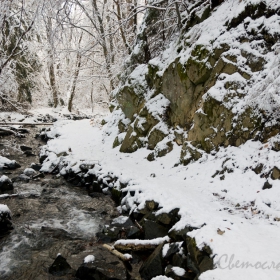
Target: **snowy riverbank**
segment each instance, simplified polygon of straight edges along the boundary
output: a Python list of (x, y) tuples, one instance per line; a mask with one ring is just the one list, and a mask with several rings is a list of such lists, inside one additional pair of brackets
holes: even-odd
[[(124, 211), (144, 208), (147, 199), (158, 202), (161, 209), (157, 213), (169, 213), (172, 209), (179, 208), (180, 221), (173, 227), (178, 230), (190, 226), (196, 229), (187, 234), (195, 238), (197, 246), (201, 248), (205, 245), (209, 245), (213, 254), (215, 270), (204, 272), (199, 279), (257, 279), (277, 279), (280, 272), (279, 267), (280, 260), (277, 248), (280, 244), (279, 214), (279, 180), (272, 180), (269, 172), (279, 164), (279, 155), (271, 149), (271, 143), (264, 144), (250, 141), (239, 147), (221, 148), (219, 152), (211, 155), (205, 153), (201, 159), (185, 167), (181, 165), (174, 167), (178, 162), (180, 148), (175, 144), (172, 152), (163, 157), (150, 162), (145, 159), (150, 151), (145, 149), (141, 149), (131, 154), (120, 153), (118, 148), (112, 148), (112, 144), (116, 136), (116, 132), (109, 121), (103, 128), (92, 126), (89, 120), (73, 121), (57, 121), (48, 136), (55, 139), (49, 141), (42, 151), (49, 156), (43, 165), (43, 171), (48, 171), (62, 161), (64, 166), (60, 171), (62, 175), (69, 170), (77, 171), (82, 163), (95, 165), (89, 172), (106, 181), (106, 176), (118, 178), (117, 182), (112, 182), (110, 186), (118, 188), (123, 184), (128, 185), (122, 190), (128, 192), (122, 201), (122, 207)], [(263, 170), (269, 174), (269, 178), (262, 178), (252, 170), (263, 163)], [(56, 156), (65, 155), (60, 159)]]

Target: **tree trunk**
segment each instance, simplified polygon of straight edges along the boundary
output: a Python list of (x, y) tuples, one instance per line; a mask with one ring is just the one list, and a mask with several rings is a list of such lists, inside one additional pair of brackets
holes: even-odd
[(52, 31), (52, 22), (50, 17), (48, 17), (47, 26), (46, 25), (47, 33), (47, 37), (49, 45), (49, 51), (48, 49), (49, 59), (49, 64), (48, 68), (49, 72), (49, 78), (52, 95), (53, 101), (53, 106), (56, 108), (58, 104), (58, 93), (56, 85), (55, 73), (54, 68), (54, 53), (53, 55), (54, 49)]
[(68, 108), (68, 109), (71, 113), (73, 105), (73, 100), (75, 95), (75, 91), (78, 77), (81, 65), (81, 59), (82, 57), (80, 52), (78, 52), (77, 57), (77, 63), (76, 68), (74, 73), (72, 82), (71, 87), (69, 91)]
[[(76, 67), (74, 72), (73, 77), (72, 83), (69, 90), (68, 101), (68, 109), (70, 113), (72, 111), (73, 103), (73, 98), (74, 100), (76, 86), (79, 74), (81, 65), (81, 61), (82, 57), (80, 50), (78, 50), (77, 55)], [(81, 35), (79, 39), (79, 48), (82, 39), (83, 33), (81, 33)]]

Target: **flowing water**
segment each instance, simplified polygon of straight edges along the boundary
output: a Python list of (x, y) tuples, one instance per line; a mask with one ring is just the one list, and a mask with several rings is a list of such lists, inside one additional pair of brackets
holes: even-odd
[[(93, 253), (96, 242), (95, 233), (113, 217), (117, 215), (114, 204), (108, 196), (102, 195), (97, 198), (90, 197), (85, 189), (75, 187), (66, 182), (63, 178), (47, 174), (45, 178), (33, 180), (26, 182), (14, 182), (14, 193), (19, 195), (12, 198), (0, 198), (0, 203), (8, 206), (12, 213), (12, 220), (14, 228), (10, 234), (0, 239), (0, 279), (6, 280), (15, 279), (57, 279), (48, 273), (48, 269), (59, 253), (65, 257), (73, 269), (77, 269), (85, 256)], [(25, 139), (17, 139), (13, 137), (6, 137), (1, 143), (0, 155), (13, 159), (21, 164), (21, 168), (11, 172), (8, 176), (12, 178), (19, 174), (33, 162), (38, 162), (38, 156), (26, 157), (20, 150), (18, 146), (24, 144), (32, 147), (34, 154), (38, 154), (41, 143), (34, 139), (35, 131), (34, 127)]]

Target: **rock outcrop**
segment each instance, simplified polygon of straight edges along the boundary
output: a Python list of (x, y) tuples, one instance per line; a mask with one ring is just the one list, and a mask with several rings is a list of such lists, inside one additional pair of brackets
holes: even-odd
[[(119, 146), (121, 152), (131, 153), (142, 147), (153, 150), (147, 160), (153, 160), (157, 157), (164, 155), (172, 150), (173, 142), (182, 145), (181, 162), (185, 164), (198, 159), (202, 153), (218, 150), (220, 146), (238, 146), (250, 139), (266, 142), (269, 138), (279, 133), (280, 128), (276, 121), (270, 121), (277, 119), (277, 105), (271, 89), (269, 94), (270, 71), (277, 77), (279, 61), (277, 57), (277, 43), (280, 37), (279, 29), (270, 27), (272, 22), (280, 27), (279, 7), (267, 4), (263, 1), (258, 1), (254, 4), (248, 3), (241, 3), (237, 14), (225, 17), (220, 10), (225, 9), (228, 4), (221, 1), (213, 1), (212, 5), (197, 1), (196, 8), (188, 12), (190, 16), (182, 19), (183, 26), (180, 31), (180, 35), (173, 41), (171, 49), (163, 50), (146, 60), (145, 52), (148, 46), (143, 41), (147, 42), (155, 36), (151, 30), (149, 12), (146, 18), (145, 27), (137, 40), (138, 55), (132, 54), (128, 69), (122, 77), (123, 81), (119, 88), (114, 91), (112, 97), (112, 107), (116, 115), (120, 116), (118, 125), (120, 134), (114, 142), (114, 147)], [(263, 103), (261, 95), (265, 95), (267, 106)]]

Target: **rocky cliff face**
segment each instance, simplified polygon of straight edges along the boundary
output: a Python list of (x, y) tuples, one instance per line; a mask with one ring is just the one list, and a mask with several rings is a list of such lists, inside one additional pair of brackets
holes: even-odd
[[(279, 145), (275, 137), (280, 131), (279, 119), (280, 63), (279, 55), (280, 51), (280, 4), (270, 0), (262, 1), (258, 0), (224, 1), (214, 9), (209, 1), (190, 1), (188, 13), (182, 13), (182, 27), (179, 34), (170, 39), (169, 45), (153, 56), (149, 51), (149, 38), (152, 28), (151, 14), (155, 11), (148, 11), (138, 38), (137, 43), (128, 63), (120, 87), (112, 93), (112, 109), (116, 117), (119, 133), (114, 143), (123, 152), (133, 152), (142, 147), (146, 147), (152, 151), (147, 160), (153, 160), (171, 151), (175, 143), (182, 146), (180, 162), (186, 164), (201, 157), (202, 153), (210, 153), (218, 150), (220, 146), (238, 146), (250, 139), (275, 142), (275, 150)], [(155, 20), (157, 15), (153, 14)]]

